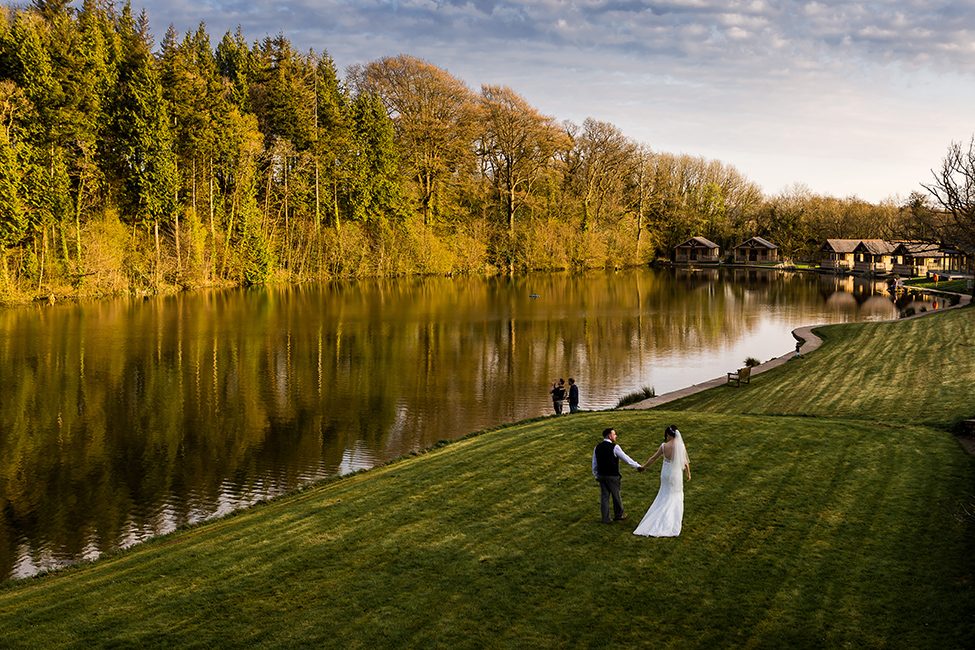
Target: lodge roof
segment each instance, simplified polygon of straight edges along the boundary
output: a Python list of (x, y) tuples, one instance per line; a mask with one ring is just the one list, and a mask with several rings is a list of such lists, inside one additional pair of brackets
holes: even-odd
[(753, 248), (758, 248), (777, 249), (778, 247), (762, 237), (755, 236), (735, 246), (736, 249), (744, 247)]
[(820, 251), (830, 250), (835, 253), (852, 253), (860, 243), (862, 241), (858, 239), (827, 239), (821, 248)]
[(679, 245), (675, 248), (690, 247), (692, 248), (700, 246), (713, 249), (718, 248), (717, 244), (703, 237), (693, 237)]
[(895, 247), (894, 253), (908, 255), (914, 257), (926, 257), (931, 258), (947, 256), (947, 253), (938, 244), (930, 242), (910, 242), (901, 242)]
[(860, 240), (854, 250), (863, 249), (874, 255), (890, 255), (894, 250), (896, 245), (891, 242), (879, 239), (863, 239), (865, 240)]

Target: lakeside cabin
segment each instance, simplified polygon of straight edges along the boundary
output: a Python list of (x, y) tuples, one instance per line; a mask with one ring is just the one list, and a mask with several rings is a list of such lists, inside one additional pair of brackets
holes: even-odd
[(853, 271), (863, 273), (888, 273), (892, 271), (893, 265), (893, 252), (896, 247), (894, 243), (885, 240), (875, 239), (865, 239), (859, 241), (853, 252)]
[(778, 247), (763, 238), (755, 236), (741, 243), (734, 247), (734, 259), (735, 263), (744, 264), (765, 264), (778, 262)]
[(855, 239), (827, 239), (820, 249), (820, 268), (825, 270), (842, 271), (849, 271), (853, 269), (854, 259), (854, 251), (861, 240)]
[(936, 273), (950, 273), (971, 274), (973, 259), (965, 250), (944, 248), (933, 242), (893, 241), (877, 239), (828, 239), (820, 249), (820, 269), (825, 270), (862, 273), (893, 274), (906, 277), (926, 276)]
[(975, 248), (963, 245), (959, 245), (946, 251), (957, 260), (957, 269), (962, 273), (970, 275), (975, 275)]
[(961, 270), (960, 260), (956, 259), (958, 255), (944, 250), (937, 244), (926, 242), (900, 242), (893, 251), (893, 273), (907, 277), (925, 276), (931, 273), (943, 271)]
[(718, 263), (720, 260), (720, 250), (717, 244), (703, 237), (693, 237), (675, 247), (675, 261), (679, 263)]

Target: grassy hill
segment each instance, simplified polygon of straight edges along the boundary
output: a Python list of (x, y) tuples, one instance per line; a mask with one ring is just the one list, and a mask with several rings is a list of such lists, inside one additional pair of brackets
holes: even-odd
[(950, 428), (963, 419), (975, 416), (975, 308), (962, 308), (902, 321), (835, 325), (817, 329), (816, 333), (824, 339), (824, 345), (812, 353), (753, 377), (750, 386), (743, 390), (730, 389), (706, 391), (666, 405), (670, 409), (714, 412), (861, 418)]
[[(967, 648), (975, 646), (975, 466), (947, 428), (975, 411), (972, 341), (975, 309), (963, 309), (905, 322), (825, 327), (822, 349), (755, 378), (750, 387), (716, 389), (652, 411), (608, 411), (539, 419), (475, 435), (407, 459), (313, 487), (221, 520), (175, 533), (87, 565), (6, 585), (0, 590), (0, 648), (410, 648), (581, 648), (608, 647), (695, 648)], [(625, 472), (622, 493), (630, 518), (607, 527), (599, 523), (599, 490), (590, 473), (590, 453), (604, 427), (614, 426), (624, 449), (641, 462), (651, 455), (671, 422), (685, 434), (694, 480), (686, 485), (684, 531), (676, 539), (647, 539), (630, 534), (657, 492), (659, 472)]]

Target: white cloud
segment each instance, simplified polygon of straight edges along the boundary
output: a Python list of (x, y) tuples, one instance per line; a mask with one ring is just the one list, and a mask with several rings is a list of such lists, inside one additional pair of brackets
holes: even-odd
[(585, 2), (505, 0), (319, 0), (192, 3), (154, 0), (145, 4), (154, 33), (162, 35), (171, 21), (182, 34), (205, 21), (213, 44), (238, 25), (249, 42), (282, 33), (300, 50), (329, 51), (339, 68), (402, 52), (422, 57), (464, 79), (474, 89), (485, 83), (506, 83), (547, 114), (579, 122), (588, 116), (612, 123), (655, 149), (715, 157), (735, 166), (772, 192), (796, 181), (807, 183), (814, 191), (879, 200), (892, 193), (905, 195), (926, 180), (952, 140), (967, 140), (975, 126), (969, 114), (975, 92), (975, 35), (969, 27), (973, 1), (892, 0), (885, 2), (766, 0), (590, 0)]

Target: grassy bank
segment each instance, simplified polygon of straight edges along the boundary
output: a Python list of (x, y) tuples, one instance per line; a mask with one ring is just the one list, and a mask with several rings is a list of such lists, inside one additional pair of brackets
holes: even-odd
[(715, 390), (695, 394), (666, 406), (678, 410), (828, 417), (859, 417), (950, 428), (962, 419), (975, 417), (975, 307), (950, 310), (921, 318), (890, 322), (845, 324), (819, 328), (816, 332), (824, 341), (824, 345), (814, 352), (753, 377), (746, 390)]
[[(170, 535), (89, 565), (8, 585), (0, 591), (0, 646), (14, 648), (151, 647), (211, 648), (540, 647), (962, 648), (975, 646), (973, 461), (943, 426), (975, 410), (973, 374), (956, 360), (972, 351), (960, 337), (975, 311), (967, 309), (899, 323), (826, 328), (827, 344), (814, 354), (754, 378), (750, 387), (718, 389), (694, 405), (688, 399), (663, 411), (611, 411), (532, 421), (467, 438), (423, 455), (313, 488), (223, 520)], [(616, 427), (622, 447), (642, 461), (654, 451), (668, 423), (677, 423), (685, 435), (695, 474), (686, 489), (684, 532), (676, 539), (643, 539), (630, 534), (659, 487), (656, 473), (625, 473), (623, 494), (631, 518), (608, 527), (599, 523), (598, 489), (589, 471), (590, 452), (604, 426)], [(882, 337), (895, 339), (904, 363), (940, 355), (957, 361), (933, 364), (924, 379), (900, 397), (901, 411), (889, 407), (896, 391), (881, 381), (889, 367), (886, 355), (865, 356), (848, 384), (818, 394), (823, 376), (838, 372), (836, 348), (852, 353)]]

